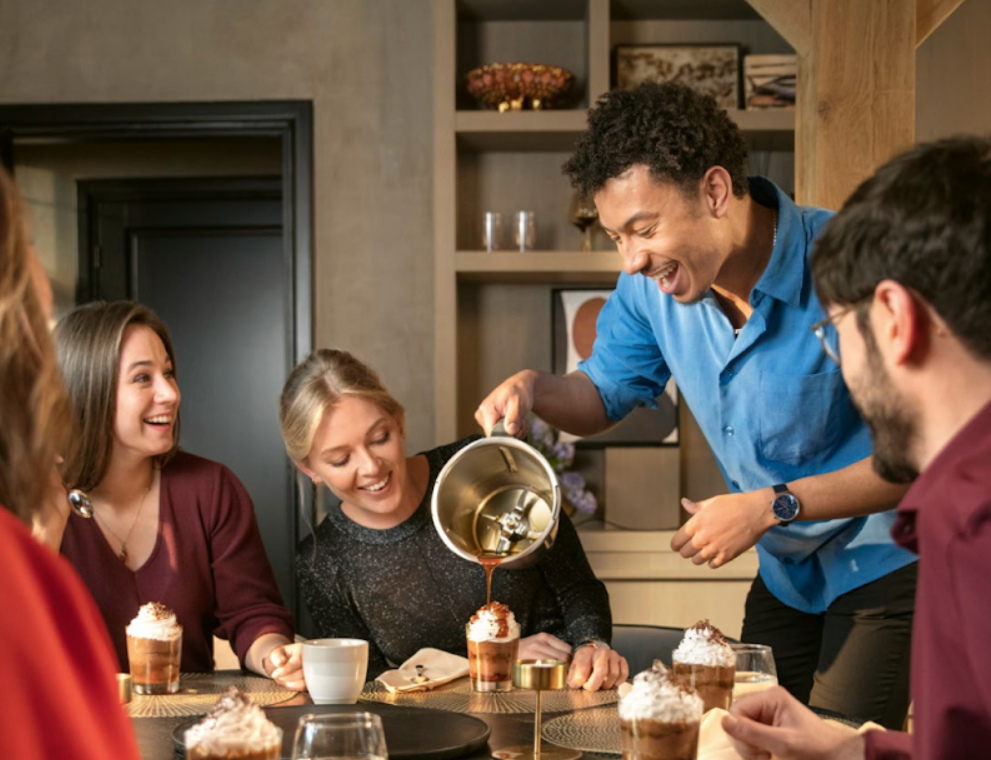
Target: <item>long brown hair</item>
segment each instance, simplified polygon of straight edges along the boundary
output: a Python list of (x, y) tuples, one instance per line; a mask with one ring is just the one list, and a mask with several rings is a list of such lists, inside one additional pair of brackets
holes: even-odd
[[(176, 373), (177, 364), (172, 342), (166, 326), (151, 309), (130, 301), (94, 302), (77, 308), (60, 321), (55, 330), (55, 346), (73, 410), (76, 444), (72, 456), (67, 456), (62, 470), (66, 487), (87, 490), (96, 487), (106, 474), (112, 454), (121, 346), (127, 328), (137, 325), (146, 326), (160, 337)], [(179, 420), (178, 409), (173, 434), (173, 445), (169, 452), (154, 458), (158, 466), (162, 466), (174, 455), (179, 443)]]
[(0, 503), (26, 523), (42, 509), (57, 455), (66, 443), (69, 424), (68, 405), (42, 307), (37, 294), (32, 272), (33, 257), (27, 236), (20, 196), (8, 175), (0, 167)]

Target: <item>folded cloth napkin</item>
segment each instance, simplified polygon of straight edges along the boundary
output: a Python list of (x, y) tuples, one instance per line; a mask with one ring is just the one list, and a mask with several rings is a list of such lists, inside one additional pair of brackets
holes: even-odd
[(426, 691), (469, 674), (469, 662), (466, 658), (433, 648), (422, 648), (397, 669), (385, 671), (375, 679), (384, 685), (389, 692), (402, 692)]
[[(722, 719), (728, 712), (718, 708), (713, 708), (705, 713), (700, 724), (699, 742), (697, 756), (698, 760), (743, 760), (734, 748), (728, 736), (722, 727)], [(858, 730), (858, 734), (871, 730), (885, 729), (872, 721), (864, 724)]]

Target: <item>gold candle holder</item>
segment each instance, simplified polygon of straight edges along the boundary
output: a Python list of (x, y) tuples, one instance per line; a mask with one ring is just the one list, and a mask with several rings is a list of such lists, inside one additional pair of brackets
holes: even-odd
[(119, 701), (122, 705), (131, 702), (132, 698), (132, 678), (130, 674), (117, 673), (116, 677)]
[(576, 750), (553, 746), (541, 747), (541, 713), (542, 707), (541, 696), (543, 690), (560, 690), (566, 688), (566, 680), (569, 666), (567, 662), (559, 660), (519, 660), (512, 666), (512, 682), (515, 688), (534, 690), (536, 695), (534, 741), (532, 747), (517, 745), (493, 751), (493, 757), (503, 760), (576, 760), (583, 754)]

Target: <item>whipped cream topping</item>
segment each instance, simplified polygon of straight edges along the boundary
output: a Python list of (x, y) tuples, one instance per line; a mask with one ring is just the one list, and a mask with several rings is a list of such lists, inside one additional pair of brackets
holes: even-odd
[(133, 638), (153, 639), (164, 641), (171, 640), (182, 634), (182, 627), (178, 622), (174, 612), (163, 604), (156, 602), (150, 602), (141, 606), (137, 615), (126, 628), (127, 635)]
[(197, 746), (202, 754), (220, 756), (234, 752), (256, 751), (281, 745), (282, 731), (268, 720), (260, 707), (252, 702), (248, 696), (232, 685), (202, 721), (186, 731), (184, 737), (187, 754)]
[(673, 659), (680, 663), (717, 667), (728, 667), (735, 666), (736, 660), (736, 654), (720, 630), (705, 619), (686, 630), (684, 637), (673, 653)]
[(507, 605), (494, 601), (479, 609), (471, 618), (468, 629), (468, 639), (474, 642), (489, 641), (507, 641), (520, 638), (520, 627)]
[(679, 681), (669, 669), (658, 662), (651, 669), (641, 672), (634, 678), (632, 688), (620, 699), (618, 709), (620, 718), (625, 720), (638, 719), (646, 719), (669, 723), (688, 722), (696, 722), (700, 720), (703, 712), (703, 701), (692, 688)]

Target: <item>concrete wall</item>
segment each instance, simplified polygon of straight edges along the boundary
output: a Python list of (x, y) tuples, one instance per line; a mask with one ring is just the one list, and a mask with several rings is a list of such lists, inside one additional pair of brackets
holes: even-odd
[[(217, 0), (173, 0), (168, 3), (91, 0), (75, 4), (62, 0), (1, 0), (0, 5), (0, 103), (312, 99), (315, 112), (315, 336), (317, 344), (349, 347), (376, 367), (408, 410), (411, 449), (433, 445), (431, 165), (432, 23), (429, 0), (254, 0), (234, 3)], [(991, 102), (985, 97), (984, 84), (991, 79), (991, 2), (969, 0), (918, 50), (918, 139), (927, 139), (962, 131), (991, 132)]]
[(306, 99), (314, 103), (315, 195), (314, 327), (316, 344), (347, 347), (376, 367), (407, 409), (411, 449), (433, 446), (432, 371), (432, 17), (428, 0), (253, 0), (244, 3), (215, 0), (171, 0), (167, 3), (119, 0), (1, 0), (0, 5), (0, 103), (269, 100)]

